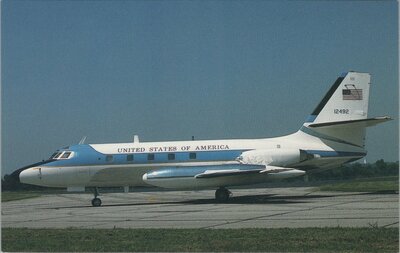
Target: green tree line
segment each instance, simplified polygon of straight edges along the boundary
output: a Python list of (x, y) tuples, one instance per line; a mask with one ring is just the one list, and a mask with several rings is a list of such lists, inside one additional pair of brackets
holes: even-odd
[(308, 179), (312, 181), (321, 180), (342, 180), (364, 178), (376, 177), (389, 176), (399, 176), (399, 161), (395, 162), (385, 162), (382, 158), (374, 163), (368, 163), (364, 164), (360, 163), (352, 163), (343, 165), (337, 168), (319, 172), (310, 174)]

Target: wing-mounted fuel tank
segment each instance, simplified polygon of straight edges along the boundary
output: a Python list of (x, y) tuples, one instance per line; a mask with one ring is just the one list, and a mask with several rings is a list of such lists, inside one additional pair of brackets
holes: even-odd
[(300, 162), (314, 158), (313, 154), (308, 154), (305, 150), (299, 149), (263, 149), (259, 150), (252, 150), (244, 152), (238, 157), (238, 161), (243, 164), (262, 165), (280, 166), (284, 167), (299, 163)]

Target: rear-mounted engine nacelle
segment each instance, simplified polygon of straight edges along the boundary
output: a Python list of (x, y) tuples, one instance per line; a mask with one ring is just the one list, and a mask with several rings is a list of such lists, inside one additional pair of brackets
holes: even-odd
[(261, 150), (253, 150), (244, 152), (236, 159), (243, 164), (265, 165), (280, 166), (286, 166), (294, 164), (312, 158), (306, 151), (298, 149), (265, 149)]

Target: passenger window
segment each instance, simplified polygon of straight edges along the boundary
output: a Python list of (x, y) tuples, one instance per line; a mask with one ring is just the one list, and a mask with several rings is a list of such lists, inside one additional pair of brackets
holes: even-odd
[(134, 156), (131, 154), (132, 155), (127, 155), (127, 161), (133, 161), (134, 160)]
[(189, 153), (189, 159), (196, 159), (196, 153)]
[(155, 159), (155, 155), (153, 154), (148, 154), (147, 160), (151, 161)]
[(111, 155), (107, 155), (106, 157), (106, 161), (109, 162), (113, 161), (113, 156)]
[(168, 154), (168, 160), (175, 160), (175, 154)]

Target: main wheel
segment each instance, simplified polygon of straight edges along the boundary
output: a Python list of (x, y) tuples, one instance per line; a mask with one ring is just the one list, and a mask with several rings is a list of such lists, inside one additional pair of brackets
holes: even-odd
[(215, 193), (215, 197), (218, 202), (224, 202), (228, 201), (229, 198), (231, 193), (227, 189), (220, 187), (222, 188), (217, 189)]
[(92, 206), (96, 207), (101, 206), (101, 199), (97, 198), (93, 198), (95, 199), (92, 199), (91, 204), (92, 202)]

